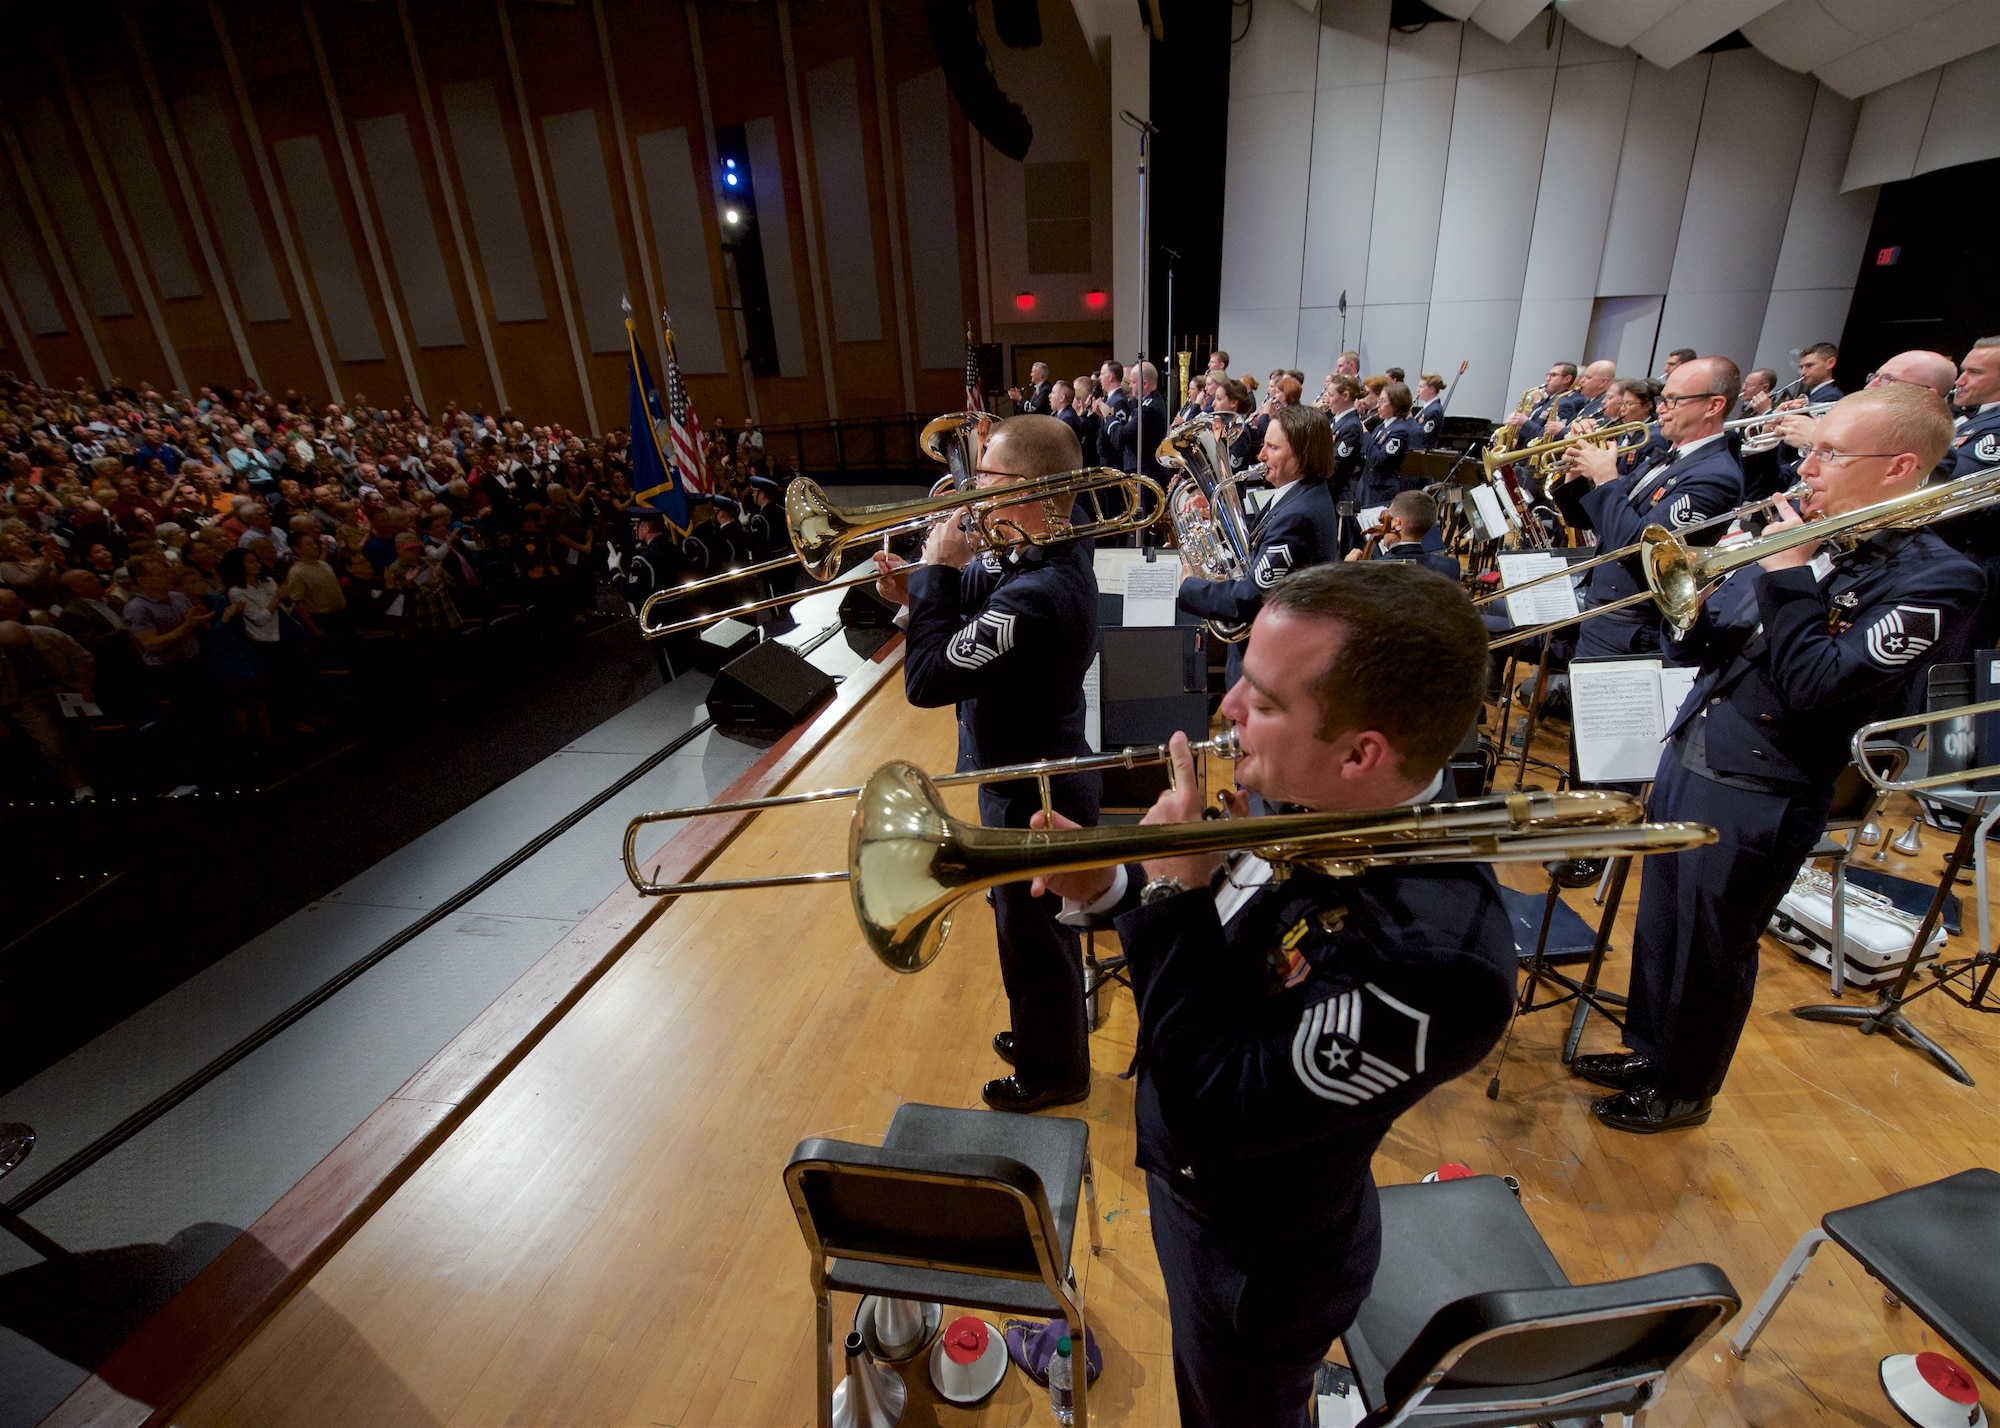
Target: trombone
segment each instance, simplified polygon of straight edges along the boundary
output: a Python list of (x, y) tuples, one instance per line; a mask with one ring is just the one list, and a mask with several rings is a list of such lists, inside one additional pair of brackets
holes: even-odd
[[(1634, 542), (1512, 586), (1505, 586), (1473, 598), (1474, 606), (1483, 606), (1545, 583), (1574, 576), (1597, 566), (1625, 559), (1638, 554), (1643, 546), (1643, 542)], [(1783, 492), (1754, 500), (1722, 514), (1679, 528), (1676, 533), (1684, 538), (1697, 532), (1745, 518), (1785, 501), (1805, 499), (1811, 488), (1802, 481)]]
[[(699, 817), (746, 813), (858, 797), (865, 787), (852, 786), (650, 812), (630, 819), (622, 842), (625, 873), (635, 890), (645, 896), (669, 896), (687, 893), (815, 884), (848, 880), (849, 873), (836, 871), (774, 875), (746, 879), (664, 883), (650, 881), (637, 866), (636, 840), (641, 829), (654, 824), (681, 821)], [(1050, 779), (1071, 774), (1172, 764), (1169, 744), (1160, 744), (1078, 757), (1000, 766), (941, 775), (929, 781), (932, 788), (1037, 780), (1046, 814), (1052, 812)], [(1232, 727), (1213, 739), (1190, 744), (1189, 753), (1197, 758), (1205, 754), (1232, 762), (1241, 755), (1237, 731)]]
[[(930, 493), (934, 497), (950, 490), (967, 490), (975, 486), (984, 444), (983, 421), (990, 420), (985, 413), (968, 412), (948, 413), (925, 424), (918, 441), (926, 456), (948, 467), (949, 474), (934, 483)], [(647, 613), (659, 602), (677, 600), (800, 564), (824, 582), (838, 569), (841, 550), (808, 552), (800, 551), (731, 569), (655, 592), (644, 601), (639, 615), (642, 632), (647, 629)], [(919, 529), (928, 523), (928, 517), (911, 521), (907, 530)], [(905, 532), (901, 527), (875, 532), (886, 537)]]
[(956, 904), (995, 885), (1151, 858), (1251, 849), (1272, 864), (1276, 877), (1298, 866), (1334, 876), (1403, 863), (1540, 861), (1680, 851), (1715, 841), (1714, 829), (1692, 823), (1645, 824), (1641, 804), (1630, 795), (1606, 792), (1516, 793), (1454, 803), (1350, 812), (1308, 813), (1149, 826), (1037, 830), (978, 827), (949, 816), (931, 779), (908, 763), (890, 762), (874, 772), (856, 801), (849, 832), (849, 891), (864, 937), (879, 960), (898, 972), (915, 972), (930, 964), (943, 945)]
[[(641, 608), (640, 634), (650, 639), (797, 602), (816, 594), (871, 583), (881, 578), (876, 570), (832, 581), (848, 547), (858, 541), (927, 527), (935, 520), (963, 508), (988, 548), (1002, 550), (1019, 540), (1038, 545), (1123, 534), (1153, 525), (1165, 502), (1165, 492), (1151, 477), (1103, 467), (1089, 467), (966, 490), (951, 490), (916, 501), (840, 509), (810, 478), (795, 478), (786, 491), (786, 515), (797, 559), (823, 584), (662, 625), (648, 624), (647, 614), (658, 600), (680, 596), (697, 587), (680, 587), (651, 595)], [(1046, 529), (1031, 535), (1006, 514), (1009, 508), (1031, 502), (1041, 503)], [(1110, 490), (1122, 492), (1122, 509), (1109, 513), (1102, 498)], [(1090, 516), (1080, 523), (1071, 519), (1075, 503), (1088, 500)], [(735, 581), (772, 563), (730, 572), (723, 579)]]
[(1865, 780), (1883, 792), (1918, 792), (1939, 787), (1968, 785), (1979, 779), (2000, 775), (2000, 764), (1989, 764), (1974, 768), (1930, 774), (1908, 779), (1886, 778), (1866, 756), (1867, 745), (1883, 734), (1913, 728), (1928, 729), (1934, 725), (2000, 712), (2000, 700), (1990, 700), (1921, 714), (1880, 720), (1862, 726), (1851, 738), (1850, 751)]
[(2000, 500), (2000, 465), (1981, 469), (1941, 485), (1925, 486), (1838, 516), (1824, 517), (1793, 528), (1729, 545), (1692, 549), (1675, 533), (1657, 525), (1644, 528), (1637, 553), (1648, 589), (1584, 611), (1575, 616), (1510, 632), (1489, 642), (1488, 649), (1496, 649), (1652, 599), (1676, 636), (1684, 636), (1692, 627), (1709, 592), (1731, 572), (1788, 549), (1832, 541), (1849, 548), (1863, 538), (1886, 531), (1915, 529), (1989, 507)]

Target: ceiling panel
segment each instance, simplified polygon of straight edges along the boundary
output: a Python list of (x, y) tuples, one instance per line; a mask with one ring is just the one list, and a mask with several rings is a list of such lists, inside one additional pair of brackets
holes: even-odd
[(1702, 0), (1698, 3), (1683, 3), (1666, 12), (1659, 20), (1630, 42), (1633, 48), (1649, 61), (1669, 69), (1704, 50), (1708, 45), (1737, 29), (1743, 24), (1776, 7), (1780, 0)]

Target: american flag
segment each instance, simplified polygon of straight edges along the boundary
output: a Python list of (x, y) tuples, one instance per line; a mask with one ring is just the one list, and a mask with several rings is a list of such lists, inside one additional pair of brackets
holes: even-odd
[(966, 364), (965, 378), (966, 386), (966, 410), (983, 412), (989, 410), (977, 348), (974, 342), (972, 328), (968, 325), (967, 329)]
[(710, 477), (706, 469), (701, 427), (679, 370), (670, 319), (663, 314), (668, 392), (668, 451), (684, 490), (693, 493), (707, 493), (710, 489)]

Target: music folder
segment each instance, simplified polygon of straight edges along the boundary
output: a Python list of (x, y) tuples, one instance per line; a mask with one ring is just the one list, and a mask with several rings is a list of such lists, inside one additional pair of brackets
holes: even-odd
[(1668, 731), (1699, 675), (1694, 667), (1667, 666), (1658, 658), (1588, 657), (1573, 659), (1569, 667), (1576, 780), (1585, 785), (1652, 781)]

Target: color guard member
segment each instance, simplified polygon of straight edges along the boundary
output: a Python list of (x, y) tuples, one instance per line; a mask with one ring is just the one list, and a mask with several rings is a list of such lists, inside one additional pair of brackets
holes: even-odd
[[(1004, 553), (975, 551), (972, 539), (953, 518), (933, 525), (918, 567), (884, 551), (875, 555), (883, 598), (908, 606), (906, 696), (918, 707), (958, 706), (960, 771), (1087, 754), (1083, 684), (1097, 641), (1097, 589), (1087, 540), (1040, 546), (1021, 541)], [(1001, 969), (1012, 1025), (994, 1038), (995, 1053), (1016, 1067), (1014, 1074), (987, 1082), (981, 1095), (994, 1109), (1023, 1112), (1082, 1101), (1089, 1093), (1089, 1061), (1079, 938), (1056, 920), (1059, 904), (1016, 882), (994, 889), (993, 903)], [(1073, 431), (1052, 416), (1016, 416), (993, 425), (985, 447), (980, 485), (1076, 469), (1083, 463)], [(1037, 783), (1033, 779), (980, 786), (979, 805), (983, 825), (1021, 828), (1041, 806)], [(1071, 821), (1087, 826), (1096, 823), (1101, 779), (1092, 773), (1051, 779), (1052, 804)], [(1026, 534), (1045, 530), (1042, 503), (1036, 500), (1000, 513)]]
[[(1369, 1161), (1398, 1116), (1484, 1058), (1508, 1021), (1518, 953), (1493, 874), (1478, 864), (1384, 866), (1339, 880), (1300, 868), (1279, 882), (1256, 856), (1171, 858), (1046, 880), (1069, 899), (1065, 915), (1116, 913), (1138, 1006), (1137, 1162), (1147, 1172), (1151, 1226), (1167, 1293), (1181, 1423), (1305, 1426), (1317, 1365), (1368, 1293), (1381, 1253), (1380, 1213)], [(1222, 704), (1243, 742), (1236, 781), (1266, 799), (1333, 811), (1422, 804), (1438, 797), (1444, 764), (1478, 712), (1485, 632), (1459, 586), (1409, 564), (1323, 566), (1292, 576), (1271, 592), (1256, 620), (1243, 677)], [(1152, 824), (1199, 821), (1203, 812), (1189, 753), (1175, 734), (1176, 784), (1144, 818)]]
[[(1648, 817), (1711, 824), (1721, 836), (1713, 846), (1647, 860), (1636, 924), (1625, 1054), (1579, 1056), (1571, 1072), (1619, 1093), (1593, 1102), (1592, 1114), (1611, 1128), (1642, 1133), (1699, 1125), (1708, 1119), (1752, 1005), (1761, 933), (1823, 828), (1837, 778), (1850, 759), (1850, 738), (1862, 724), (1903, 712), (1909, 692), (1944, 650), (1963, 647), (1985, 583), (1979, 567), (1927, 530), (1881, 532), (1848, 551), (1817, 555), (1809, 543), (1733, 572), (1707, 602), (1687, 637), (1669, 643), (1671, 655), (1699, 666), (1699, 676), (1675, 723), (1655, 777)], [(1839, 516), (1920, 486), (1950, 440), (1949, 411), (1931, 391), (1898, 384), (1854, 394), (1827, 413), (1800, 470), (1812, 490), (1802, 511), (1807, 520)], [(1799, 527), (1801, 517), (1783, 505), (1767, 533)]]

